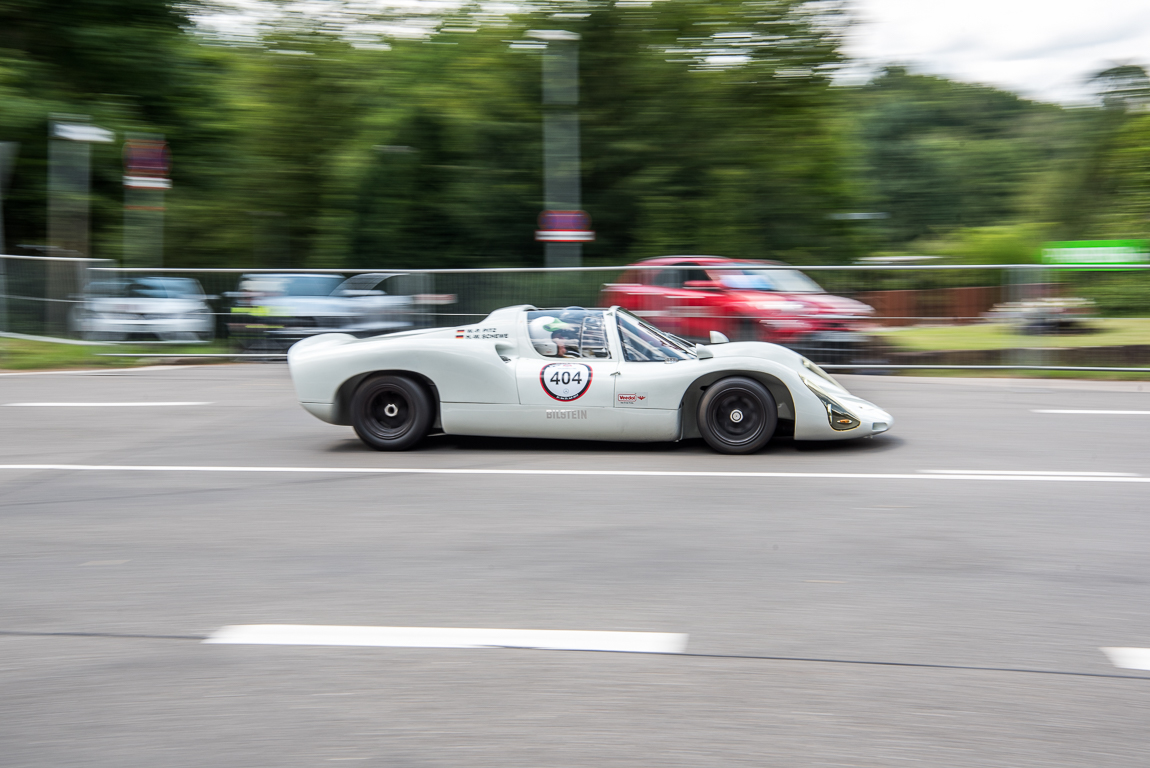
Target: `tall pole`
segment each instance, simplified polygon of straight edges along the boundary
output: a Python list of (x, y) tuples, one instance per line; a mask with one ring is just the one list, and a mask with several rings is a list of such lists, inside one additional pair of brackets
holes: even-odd
[(142, 267), (163, 267), (164, 192), (172, 185), (169, 179), (169, 157), (168, 148), (163, 136), (155, 134), (128, 133), (123, 150), (125, 166), (124, 193), (123, 262), (125, 266)]
[(6, 253), (6, 243), (4, 230), (3, 209), (3, 199), (12, 170), (15, 164), (15, 159), (19, 144), (15, 142), (0, 142), (0, 254)]
[(0, 142), (0, 331), (8, 331), (7, 308), (7, 261), (1, 257), (6, 251), (6, 243), (3, 225), (3, 200), (12, 169), (15, 163), (15, 157), (19, 145), (14, 142)]
[[(533, 37), (547, 41), (547, 48), (543, 55), (544, 198), (546, 211), (575, 212), (581, 210), (581, 180), (578, 102), (578, 34), (560, 30), (540, 30), (528, 33)], [(548, 241), (545, 246), (545, 266), (550, 267), (578, 267), (582, 264), (581, 241)]]
[[(115, 138), (113, 133), (88, 123), (87, 116), (65, 115), (51, 115), (49, 150), (49, 207), (48, 240), (51, 254), (86, 257), (90, 255), (89, 229), (90, 143), (110, 143)], [(48, 263), (46, 326), (47, 334), (64, 334), (67, 329), (67, 304), (69, 288), (76, 289), (76, 276), (68, 271), (79, 267), (68, 262)]]

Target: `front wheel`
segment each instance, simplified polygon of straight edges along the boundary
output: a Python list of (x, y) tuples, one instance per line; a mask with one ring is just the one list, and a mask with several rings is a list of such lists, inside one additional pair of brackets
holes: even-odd
[(778, 409), (773, 397), (767, 388), (757, 381), (746, 377), (736, 376), (718, 381), (707, 389), (699, 403), (697, 415), (699, 430), (705, 441), (717, 452), (729, 454), (743, 454), (752, 453), (762, 448), (774, 434), (778, 419)]
[(372, 449), (393, 451), (405, 450), (417, 444), (429, 431), (433, 413), (432, 401), (424, 388), (405, 376), (383, 375), (371, 378), (361, 384), (356, 391), (351, 404), (352, 425), (360, 439)]

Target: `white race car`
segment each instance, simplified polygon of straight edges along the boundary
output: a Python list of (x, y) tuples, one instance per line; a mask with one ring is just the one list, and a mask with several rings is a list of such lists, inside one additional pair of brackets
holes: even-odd
[(760, 342), (729, 343), (715, 332), (710, 345), (695, 345), (664, 332), (622, 309), (537, 309), (530, 305), (497, 309), (480, 323), (460, 327), (414, 330), (362, 339), (346, 334), (324, 334), (297, 342), (287, 356), (296, 392), (303, 407), (324, 422), (352, 426), (366, 445), (379, 450), (409, 449), (432, 431), (461, 435), (635, 441), (673, 441), (700, 436), (718, 452), (740, 454), (759, 450), (777, 431), (790, 430), (798, 440), (836, 440), (875, 435), (891, 428), (893, 417), (875, 405), (854, 396), (812, 362), (781, 346)]

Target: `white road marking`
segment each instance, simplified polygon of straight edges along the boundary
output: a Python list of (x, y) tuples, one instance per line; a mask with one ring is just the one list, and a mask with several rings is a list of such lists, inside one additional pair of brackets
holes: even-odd
[(151, 407), (190, 406), (209, 405), (214, 403), (199, 401), (173, 401), (169, 402), (36, 402), (12, 403), (5, 404), (6, 407)]
[(166, 472), (366, 474), (395, 475), (412, 474), (421, 475), (570, 476), (654, 477), (678, 478), (691, 477), (756, 479), (765, 478), (948, 481), (965, 480), (990, 481), (1141, 483), (1150, 483), (1150, 477), (1084, 473), (1048, 475), (1014, 473), (1006, 475), (973, 473), (964, 470), (962, 474), (942, 474), (935, 472), (900, 473), (790, 472), (688, 471), (652, 470), (440, 468), (372, 467), (296, 467), (254, 466), (154, 465), (22, 464), (2, 464), (0, 470), (49, 471)]
[(925, 473), (960, 475), (1014, 475), (1037, 476), (1061, 476), (1084, 477), (1138, 477), (1138, 473), (1106, 472), (1077, 471), (997, 470), (920, 470)]
[(1113, 665), (1120, 668), (1140, 670), (1150, 670), (1150, 648), (1120, 647), (1104, 647), (1100, 648), (1109, 658)]
[(1034, 409), (1031, 411), (1035, 413), (1056, 414), (1087, 414), (1110, 415), (1150, 415), (1150, 411), (1144, 410), (1085, 410), (1063, 409)]
[(47, 375), (90, 375), (94, 374), (105, 375), (117, 375), (136, 372), (145, 372), (150, 371), (195, 368), (204, 366), (184, 365), (156, 365), (152, 366), (126, 367), (118, 368), (112, 367), (100, 369), (68, 370), (12, 371), (0, 372), (0, 376), (24, 376)]
[(234, 625), (221, 628), (202, 642), (212, 644), (307, 645), (427, 648), (505, 648), (671, 654), (686, 652), (688, 635), (672, 633), (461, 628), (288, 625)]

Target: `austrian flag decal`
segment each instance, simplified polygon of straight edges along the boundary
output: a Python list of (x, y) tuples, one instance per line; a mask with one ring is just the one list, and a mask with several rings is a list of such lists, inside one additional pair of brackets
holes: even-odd
[(567, 402), (579, 399), (588, 389), (592, 379), (593, 372), (589, 365), (576, 363), (563, 363), (561, 364), (550, 364), (543, 367), (540, 374), (540, 380), (544, 390), (552, 398), (558, 401)]

